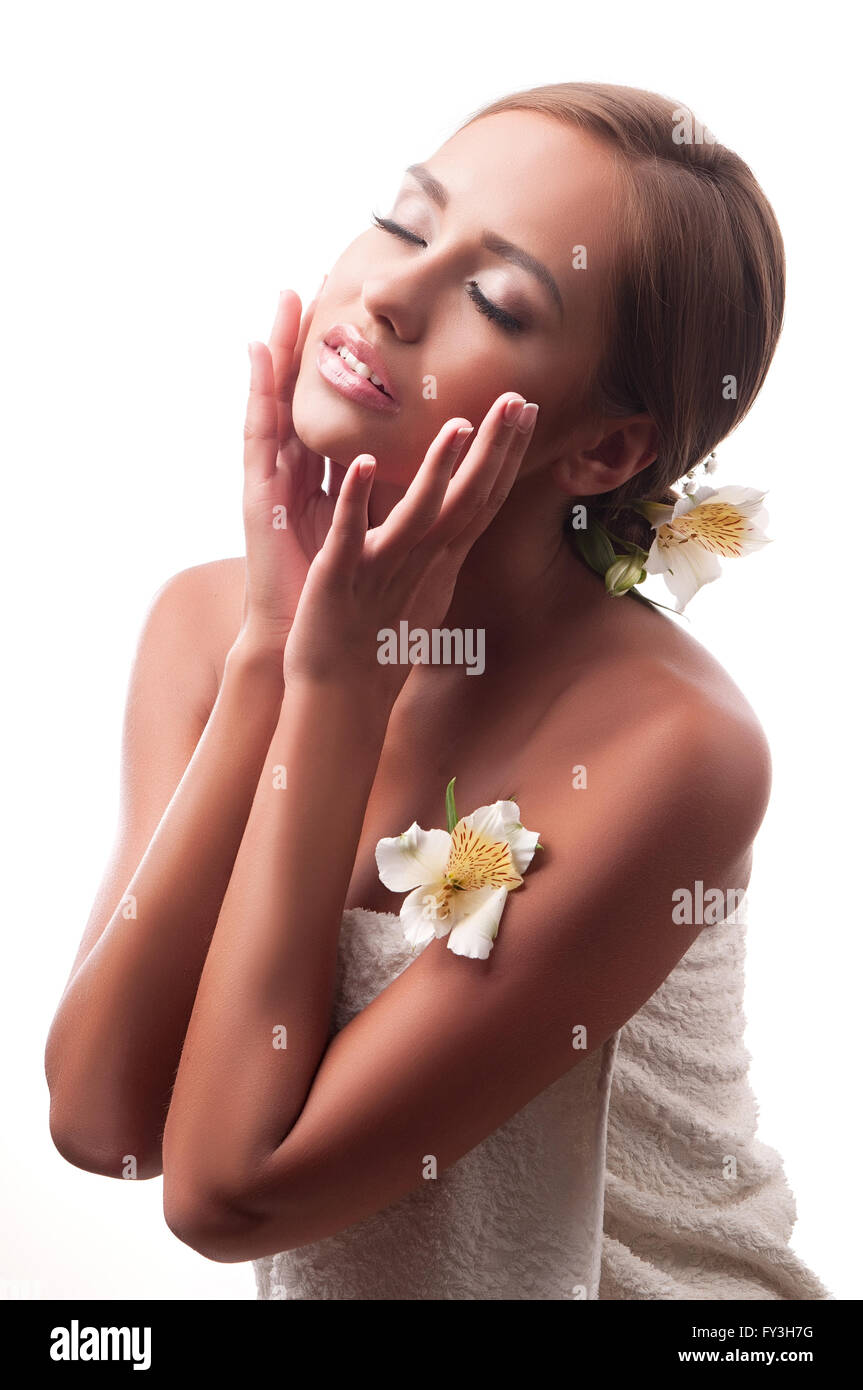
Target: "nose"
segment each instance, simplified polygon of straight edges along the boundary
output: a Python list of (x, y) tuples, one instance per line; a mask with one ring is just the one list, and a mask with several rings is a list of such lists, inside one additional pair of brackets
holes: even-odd
[(404, 342), (414, 342), (421, 336), (428, 312), (430, 288), (422, 282), (422, 269), (417, 265), (389, 265), (385, 268), (378, 266), (364, 278), (361, 300), (369, 321), (374, 321), (380, 333), (391, 334)]
[(416, 327), (417, 315), (412, 313), (409, 299), (395, 290), (392, 285), (386, 283), (378, 276), (372, 281), (365, 281), (361, 294), (361, 301), (367, 322), (375, 324), (378, 334), (386, 338), (391, 336), (407, 342), (415, 340), (417, 331)]

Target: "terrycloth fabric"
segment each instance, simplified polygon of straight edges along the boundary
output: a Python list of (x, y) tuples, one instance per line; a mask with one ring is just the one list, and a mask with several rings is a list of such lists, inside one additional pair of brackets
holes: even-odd
[(751, 1056), (744, 1044), (743, 992), (747, 898), (736, 913), (720, 925), (707, 926), (656, 992), (620, 1030), (609, 1110), (606, 1164), (601, 1299), (694, 1300), (815, 1300), (833, 1297), (787, 1245), (798, 1213), (778, 1152), (756, 1139), (757, 1105), (747, 1074)]
[[(314, 1300), (487, 1300), (597, 1298), (602, 1250), (602, 1201), (606, 1120), (615, 1038), (577, 1065), (458, 1161), (387, 1208), (324, 1240), (253, 1262), (259, 1298)], [(332, 1033), (339, 1031), (414, 960), (398, 915), (353, 909), (345, 911), (340, 938)], [(418, 1172), (425, 1155), (417, 1154)]]
[[(779, 1155), (755, 1139), (756, 1107), (748, 1082), (742, 1011), (744, 927), (733, 921), (706, 928), (657, 992), (626, 1025), (460, 1160), (382, 1211), (319, 1242), (253, 1261), (258, 1299), (338, 1300), (709, 1299), (817, 1299), (831, 1296), (789, 1248), (788, 1240), (796, 1214)], [(343, 916), (331, 1037), (413, 961), (398, 915), (351, 908)]]

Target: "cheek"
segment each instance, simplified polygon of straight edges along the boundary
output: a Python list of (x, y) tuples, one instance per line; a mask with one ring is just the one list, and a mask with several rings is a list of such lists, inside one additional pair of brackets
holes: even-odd
[[(333, 302), (342, 303), (331, 271), (327, 283), (327, 303), (320, 302), (310, 323), (293, 400), (294, 428), (304, 445), (346, 467), (360, 452), (372, 452), (378, 460), (378, 478), (389, 483), (408, 485), (437, 434), (450, 419), (463, 416), (478, 430), (492, 405), (503, 392), (516, 391), (541, 405), (538, 430), (544, 438), (546, 404), (561, 390), (564, 374), (559, 357), (518, 342), (493, 338), (485, 322), (459, 321), (439, 342), (426, 344), (417, 356), (414, 378), (403, 367), (398, 376), (404, 406), (398, 416), (379, 416), (340, 398), (320, 375), (316, 363), (321, 338), (340, 315)], [(552, 368), (557, 377), (550, 392)], [(401, 350), (410, 360), (412, 356), (403, 345)]]
[(522, 394), (526, 400), (537, 400), (539, 374), (524, 349), (510, 349), (505, 345), (489, 345), (487, 340), (477, 344), (472, 342), (469, 350), (456, 344), (447, 355), (445, 367), (438, 374), (433, 371), (434, 361), (430, 358), (422, 385), (424, 395), (436, 394), (433, 399), (424, 400), (428, 418), (434, 418), (440, 428), (450, 417), (463, 416), (478, 430), (490, 409), (502, 394), (512, 391)]

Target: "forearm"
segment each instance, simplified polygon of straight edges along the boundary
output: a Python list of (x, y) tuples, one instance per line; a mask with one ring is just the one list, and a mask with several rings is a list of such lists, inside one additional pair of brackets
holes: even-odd
[(228, 656), (219, 694), (189, 765), (120, 904), (99, 939), (67, 987), (54, 1019), (46, 1049), (46, 1073), (50, 1079), (52, 1131), (86, 1167), (120, 1177), (122, 1156), (132, 1153), (138, 1158), (138, 1177), (154, 1176), (161, 1171), (160, 1144), (171, 1089), (203, 965), (282, 702), (284, 686), (280, 663), (239, 642)]
[[(164, 1137), (165, 1186), (182, 1206), (186, 1186), (193, 1184), (201, 1201), (240, 1192), (284, 1141), (299, 1117), (327, 1043), (332, 1014), (339, 933), (357, 847), (389, 717), (389, 703), (364, 690), (301, 681), (288, 688), (211, 945), (185, 1041)], [(271, 768), (282, 767), (287, 791), (274, 783)]]

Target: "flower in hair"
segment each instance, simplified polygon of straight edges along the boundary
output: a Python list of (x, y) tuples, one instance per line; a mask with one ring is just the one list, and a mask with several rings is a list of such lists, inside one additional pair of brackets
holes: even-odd
[(676, 612), (682, 612), (686, 604), (702, 586), (718, 578), (722, 572), (718, 557), (738, 557), (759, 549), (771, 541), (761, 530), (768, 516), (762, 505), (765, 493), (751, 488), (727, 486), (720, 489), (701, 487), (680, 499), (673, 507), (658, 503), (642, 502), (638, 508), (652, 524), (655, 534), (645, 565), (646, 572), (662, 574), (677, 601)]
[(521, 823), (519, 806), (512, 800), (500, 800), (458, 820), (456, 815), (452, 779), (446, 790), (447, 829), (422, 830), (416, 821), (402, 835), (380, 839), (374, 851), (381, 881), (393, 892), (407, 893), (400, 912), (405, 936), (414, 950), (437, 937), (448, 936), (448, 948), (456, 954), (485, 960), (492, 950), (508, 892), (518, 887), (539, 843), (539, 833), (526, 830)]
[[(684, 476), (683, 495), (672, 504), (645, 498), (619, 504), (619, 508), (630, 508), (646, 518), (655, 534), (649, 552), (635, 542), (618, 537), (590, 511), (586, 526), (577, 524), (574, 513), (587, 511), (583, 506), (573, 507), (573, 525), (577, 547), (588, 565), (605, 578), (607, 592), (614, 597), (628, 594), (651, 606), (666, 607), (635, 591), (649, 574), (661, 574), (677, 600), (674, 611), (679, 615), (699, 588), (719, 577), (721, 573), (718, 557), (735, 557), (749, 553), (771, 542), (762, 529), (767, 522), (767, 513), (762, 504), (765, 492), (738, 486), (728, 486), (718, 489), (694, 485), (695, 466)], [(715, 451), (699, 466), (710, 475), (717, 466)]]

